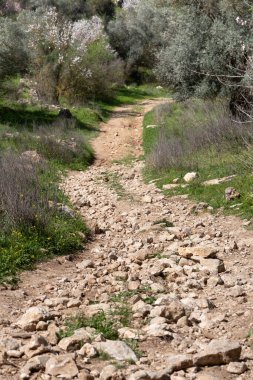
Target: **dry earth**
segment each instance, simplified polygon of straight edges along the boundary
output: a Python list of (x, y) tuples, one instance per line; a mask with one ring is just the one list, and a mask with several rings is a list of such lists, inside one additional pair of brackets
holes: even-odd
[[(143, 162), (137, 159), (130, 165), (112, 162), (130, 154), (136, 157), (140, 157), (143, 114), (164, 100), (144, 102), (137, 107), (128, 106), (117, 109), (108, 123), (102, 126), (102, 132), (93, 142), (98, 156), (96, 164), (87, 171), (70, 173), (62, 185), (74, 204), (77, 211), (81, 213), (94, 232), (93, 239), (79, 255), (56, 259), (38, 266), (35, 271), (22, 274), (18, 289), (2, 288), (0, 294), (0, 380), (30, 379), (51, 380), (61, 379), (100, 380), (184, 380), (253, 380), (253, 329), (251, 338), (253, 310), (253, 239), (251, 230), (246, 229), (245, 223), (237, 218), (208, 213), (201, 205), (194, 204), (184, 197), (166, 198), (152, 183), (144, 184), (142, 177)], [(59, 340), (57, 334), (67, 316), (79, 313), (89, 317), (102, 310), (106, 312), (109, 318), (118, 318), (123, 309), (126, 326), (118, 326), (119, 339), (111, 342), (90, 328), (82, 328), (71, 337)], [(162, 219), (170, 223), (161, 223)]]

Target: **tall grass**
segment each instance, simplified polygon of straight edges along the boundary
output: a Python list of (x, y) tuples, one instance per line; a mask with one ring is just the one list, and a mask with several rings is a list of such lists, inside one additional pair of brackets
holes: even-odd
[[(182, 103), (175, 103), (167, 107), (158, 108), (146, 115), (144, 120), (143, 141), (147, 164), (145, 171), (145, 180), (155, 180), (160, 188), (177, 178), (178, 186), (165, 192), (169, 195), (175, 195), (186, 194), (195, 200), (207, 203), (215, 209), (223, 208), (224, 212), (236, 214), (249, 219), (253, 217), (252, 177), (253, 165), (253, 123), (232, 119), (224, 100), (215, 102), (192, 99)], [(234, 187), (241, 195), (240, 199), (228, 202), (224, 197), (226, 187)], [(207, 187), (203, 182), (212, 179), (230, 176), (235, 175), (230, 181)], [(197, 179), (185, 187), (184, 176), (188, 171), (197, 171), (199, 175)], [(146, 128), (151, 124), (157, 128)]]
[(237, 120), (233, 119), (228, 108), (224, 102), (200, 101), (190, 100), (183, 105), (183, 112), (180, 116), (175, 118), (173, 125), (168, 125), (167, 120), (172, 117), (173, 111), (166, 107), (155, 110), (155, 122), (160, 126), (155, 143), (147, 159), (150, 166), (157, 169), (193, 169), (197, 167), (200, 159), (204, 159), (202, 153), (210, 148), (218, 154), (222, 154), (225, 152), (235, 152), (253, 141), (253, 123), (241, 123)]
[(10, 228), (28, 228), (31, 226), (39, 228), (44, 228), (48, 223), (52, 211), (49, 206), (49, 192), (42, 187), (39, 177), (39, 173), (46, 170), (44, 163), (38, 163), (34, 162), (26, 156), (20, 156), (10, 153), (0, 157), (0, 227), (5, 229)]
[(38, 126), (34, 126), (32, 131), (27, 129), (20, 132), (13, 133), (10, 129), (8, 134), (3, 130), (1, 134), (2, 145), (4, 143), (13, 147), (16, 151), (21, 152), (33, 150), (46, 159), (55, 161), (72, 168), (77, 168), (82, 165), (84, 167), (90, 164), (94, 158), (93, 152), (87, 138), (81, 130), (71, 128), (60, 123), (56, 122), (50, 126), (46, 125)]
[(68, 254), (75, 250), (82, 248), (86, 236), (88, 231), (83, 221), (75, 213), (67, 214), (60, 206), (64, 201), (64, 197), (58, 188), (54, 178), (55, 172), (51, 173), (50, 165), (46, 165), (44, 161), (36, 163), (33, 158), (28, 155), (19, 155), (11, 153), (0, 156), (0, 282), (15, 279), (19, 271), (23, 269), (30, 269), (37, 262), (55, 255)]

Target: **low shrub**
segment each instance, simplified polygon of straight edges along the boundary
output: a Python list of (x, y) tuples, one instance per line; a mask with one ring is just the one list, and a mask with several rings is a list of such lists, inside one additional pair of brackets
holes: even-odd
[(169, 103), (166, 103), (156, 106), (154, 111), (155, 113), (155, 120), (158, 125), (160, 125), (160, 126), (165, 124), (168, 117), (172, 112), (172, 105)]
[[(226, 103), (196, 100), (192, 100), (185, 103), (172, 103), (172, 112), (165, 114), (165, 124), (154, 128), (147, 128), (148, 125), (157, 125), (156, 113), (154, 111), (147, 114), (144, 121), (143, 144), (148, 162), (144, 174), (147, 181), (153, 181), (168, 195), (172, 196), (184, 194), (198, 202), (205, 202), (215, 210), (219, 209), (229, 214), (235, 214), (248, 219), (253, 218), (252, 178), (253, 158), (253, 124), (233, 119), (227, 110)], [(239, 203), (238, 199), (228, 202), (224, 195), (227, 187), (234, 187), (241, 195)], [(199, 177), (185, 187), (184, 175), (189, 171), (197, 171)], [(216, 185), (206, 186), (205, 181), (221, 178), (230, 177), (231, 179)], [(176, 183), (170, 190), (165, 190), (164, 185)]]
[(97, 333), (102, 334), (106, 339), (117, 340), (119, 336), (118, 333), (118, 329), (124, 326), (125, 327), (130, 325), (132, 317), (132, 311), (128, 305), (121, 304), (123, 305), (118, 305), (113, 309), (109, 310), (107, 313), (101, 310), (101, 311), (91, 317), (87, 317), (82, 314), (78, 314), (72, 317), (68, 318), (65, 322), (65, 328), (59, 332), (60, 338), (61, 338), (70, 336), (74, 334), (75, 330), (82, 328), (89, 327), (95, 329)]
[(34, 129), (34, 135), (33, 139), (36, 139), (35, 146), (36, 150), (46, 158), (56, 160), (64, 164), (79, 163), (84, 165), (88, 165), (92, 161), (93, 157), (92, 151), (85, 138), (81, 131), (75, 130), (70, 129), (60, 125), (58, 123), (50, 128), (46, 127), (40, 127)]
[(1, 230), (0, 235), (0, 282), (11, 282), (16, 281), (19, 272), (22, 270), (32, 269), (36, 263), (51, 258), (55, 255), (61, 255), (70, 254), (75, 251), (83, 248), (88, 231), (85, 225), (81, 219), (77, 217), (71, 218), (71, 217), (60, 213), (56, 213), (50, 217), (49, 223), (44, 230), (31, 226), (24, 229), (14, 228), (7, 233)]

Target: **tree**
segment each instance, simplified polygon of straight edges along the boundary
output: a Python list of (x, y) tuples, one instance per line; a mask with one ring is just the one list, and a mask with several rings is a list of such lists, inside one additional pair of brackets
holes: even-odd
[(0, 80), (2, 80), (8, 76), (12, 76), (20, 73), (24, 73), (27, 69), (29, 61), (29, 54), (26, 45), (25, 40), (25, 36), (23, 32), (18, 23), (7, 18), (2, 17), (0, 20)]
[(31, 10), (35, 11), (39, 8), (43, 8), (45, 9), (49, 7), (54, 7), (57, 11), (59, 13), (65, 17), (70, 19), (72, 20), (76, 20), (84, 16), (85, 15), (86, 7), (86, 0), (77, 0), (73, 1), (69, 0), (20, 0), (20, 5), (21, 9)]
[(158, 1), (152, 0), (147, 0), (145, 1), (139, 1), (123, 2), (123, 9), (118, 10), (115, 19), (108, 24), (108, 31), (111, 44), (125, 62), (128, 75), (135, 79), (140, 79), (140, 72), (142, 68), (148, 69), (152, 69), (154, 63), (157, 50), (161, 45), (161, 40), (163, 36), (163, 32), (167, 29), (170, 22), (170, 9)]
[[(83, 19), (73, 22), (65, 17), (54, 8), (39, 8), (34, 11), (25, 11), (19, 16), (18, 20), (23, 29), (26, 34), (27, 42), (31, 57), (31, 73), (37, 84), (37, 92), (41, 98), (54, 103), (58, 103), (60, 98), (64, 97), (71, 101), (78, 100), (77, 102), (86, 101), (89, 96), (95, 97), (107, 92), (117, 84), (120, 77), (116, 72), (114, 77), (113, 72), (108, 69), (113, 67), (121, 73), (121, 65), (118, 61), (116, 55), (109, 45), (102, 20), (97, 16), (87, 19)], [(102, 78), (98, 86), (98, 74)], [(107, 78), (103, 76), (107, 73)], [(97, 50), (98, 54), (93, 53)]]
[(236, 0), (232, 1), (222, 0), (218, 2), (197, 0), (193, 2), (180, 0), (173, 1), (174, 13), (174, 28), (168, 30), (161, 49), (158, 55), (158, 63), (155, 70), (156, 74), (160, 81), (177, 89), (179, 95), (185, 97), (193, 95), (204, 96), (213, 96), (223, 92), (230, 94), (234, 103), (236, 97), (235, 93), (239, 93), (240, 83), (247, 67), (247, 63), (251, 48), (249, 42), (252, 38), (252, 13), (249, 7)]

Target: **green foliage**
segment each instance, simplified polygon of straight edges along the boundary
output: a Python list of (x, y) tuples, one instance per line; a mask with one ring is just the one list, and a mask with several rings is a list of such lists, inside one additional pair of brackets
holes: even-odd
[(237, 92), (237, 98), (235, 102), (238, 104), (239, 93), (238, 88), (238, 83), (244, 85), (247, 80), (248, 56), (251, 50), (252, 32), (252, 14), (245, 3), (236, 1), (231, 2), (222, 0), (213, 2), (193, 1), (174, 1), (173, 17), (174, 21), (167, 30), (160, 50), (157, 56), (158, 59), (155, 70), (157, 77), (161, 82), (174, 87), (179, 97), (184, 98), (194, 95), (205, 97), (220, 94), (233, 94)]
[(72, 20), (76, 20), (85, 17), (90, 17), (94, 15), (98, 15), (105, 18), (106, 22), (113, 17), (115, 9), (115, 3), (111, 0), (77, 0), (73, 1), (67, 0), (23, 0), (22, 5), (27, 9), (35, 9), (41, 7), (45, 7), (52, 6), (56, 8), (59, 13)]
[(137, 293), (134, 291), (124, 291), (117, 294), (113, 294), (115, 295), (111, 296), (111, 301), (117, 303), (121, 303), (126, 301), (126, 299), (131, 297)]
[(7, 18), (0, 17), (0, 81), (7, 77), (15, 75), (19, 73), (23, 73), (27, 70), (29, 61), (29, 56), (24, 33), (17, 22)]
[(60, 332), (60, 338), (67, 337), (73, 335), (74, 331), (80, 328), (90, 327), (95, 329), (97, 333), (101, 333), (106, 339), (117, 340), (118, 338), (118, 333), (115, 325), (115, 321), (113, 319), (109, 319), (108, 315), (102, 311), (92, 317), (88, 318), (81, 314), (71, 318), (65, 321), (66, 328)]
[[(0, 281), (14, 281), (21, 270), (33, 268), (37, 262), (51, 258), (55, 255), (70, 254), (75, 251), (83, 248), (88, 231), (83, 221), (75, 214), (70, 215), (60, 209), (62, 204), (71, 206), (62, 192), (58, 190), (58, 184), (60, 177), (60, 170), (69, 168), (82, 169), (88, 165), (93, 157), (93, 153), (87, 144), (89, 138), (97, 132), (100, 120), (105, 116), (105, 110), (98, 108), (82, 108), (78, 107), (71, 110), (75, 118), (74, 123), (67, 130), (65, 125), (58, 125), (64, 122), (57, 118), (58, 111), (53, 111), (37, 106), (22, 106), (15, 103), (5, 95), (6, 99), (1, 102), (0, 109), (0, 151), (19, 152), (15, 160), (6, 166), (7, 174), (1, 171), (0, 184), (2, 194), (0, 204)], [(59, 138), (69, 142), (75, 139), (76, 133), (81, 144), (75, 155), (66, 160), (60, 151), (56, 149)], [(30, 165), (28, 161), (22, 160), (19, 155), (26, 150), (34, 150), (39, 151), (42, 156), (42, 166)], [(12, 85), (18, 85), (19, 80), (15, 80)], [(46, 156), (48, 160), (47, 164), (43, 161)], [(12, 190), (6, 189), (10, 185)], [(8, 202), (4, 199), (8, 195)], [(18, 164), (18, 170), (14, 169)], [(52, 206), (49, 207), (49, 200)], [(36, 173), (32, 168), (36, 169)]]
[(70, 253), (83, 247), (84, 243), (84, 237), (88, 231), (83, 222), (77, 217), (73, 218), (67, 217), (59, 212), (50, 218), (47, 228), (43, 230), (33, 227), (22, 229), (17, 228), (7, 233), (1, 230), (0, 239), (0, 282), (7, 281), (13, 281), (21, 270), (32, 269), (36, 263), (53, 257), (53, 255), (62, 255)]
[[(150, 286), (148, 285), (142, 285), (144, 286), (140, 286), (137, 290), (130, 291), (126, 290), (119, 293), (111, 296), (111, 301), (116, 303), (120, 303), (122, 305), (121, 306), (116, 308), (116, 310), (124, 311), (124, 309), (126, 313), (129, 317), (131, 316), (131, 312), (130, 310), (126, 308), (125, 304), (127, 304), (128, 300), (128, 298), (130, 298), (136, 295), (139, 295), (143, 293), (147, 293), (149, 295), (144, 299), (148, 300), (153, 298)], [(123, 309), (122, 307), (123, 305)]]
[(156, 299), (154, 296), (149, 296), (145, 298), (144, 297), (143, 301), (148, 304), (151, 305), (153, 305), (155, 303)]
[(26, 269), (32, 269), (35, 263), (50, 258), (54, 255), (60, 255), (69, 254), (83, 247), (88, 231), (83, 221), (71, 209), (67, 209), (61, 206), (66, 205), (67, 201), (55, 182), (59, 180), (56, 168), (49, 165), (37, 164), (30, 159), (9, 154), (0, 158), (0, 193), (1, 197), (0, 206), (0, 281), (11, 281), (16, 278), (20, 271)]
[(32, 150), (36, 151), (45, 158), (55, 161), (56, 163), (64, 166), (68, 166), (68, 168), (75, 169), (84, 168), (92, 162), (94, 157), (93, 152), (89, 144), (88, 144), (82, 131), (68, 129), (67, 127), (59, 125), (56, 125), (48, 129), (48, 126), (38, 127), (34, 127), (33, 132), (28, 131), (24, 131), (8, 138), (8, 132), (6, 138), (6, 133), (3, 133), (3, 144), (7, 139), (17, 151), (23, 151)]
[[(57, 1), (57, 7), (35, 7), (20, 13), (18, 17), (18, 25), (26, 36), (25, 45), (29, 53), (30, 60), (29, 73), (35, 81), (37, 94), (42, 101), (57, 104), (63, 99), (67, 100), (69, 104), (83, 104), (90, 100), (112, 96), (114, 88), (123, 83), (123, 68), (122, 63), (117, 57), (116, 52), (111, 49), (104, 28), (103, 22), (98, 16), (94, 16), (90, 19), (84, 18), (77, 21), (70, 20), (63, 10), (67, 4), (66, 0)], [(98, 1), (86, 2), (84, 6), (85, 12), (91, 16), (97, 13), (104, 14), (113, 4), (109, 1), (96, 0)]]
[(103, 351), (100, 351), (99, 354), (99, 358), (104, 361), (108, 361), (112, 359), (112, 357), (110, 355)]
[(86, 7), (86, 11), (88, 16), (97, 15), (104, 18), (104, 19), (106, 23), (111, 19), (112, 19), (115, 13), (116, 5), (114, 1), (112, 0), (87, 0)]
[(121, 183), (120, 180), (119, 176), (116, 174), (111, 172), (107, 172), (105, 178), (105, 180), (110, 188), (115, 191), (119, 199), (127, 199), (133, 201), (134, 201), (133, 195), (127, 191)]
[(132, 311), (128, 305), (119, 305), (121, 306), (117, 306), (111, 313), (112, 316), (117, 318), (115, 319), (124, 327), (126, 327), (130, 325), (132, 318)]
[(138, 81), (145, 77), (147, 72), (146, 69), (153, 67), (157, 47), (160, 46), (162, 36), (170, 20), (169, 15), (170, 11), (169, 8), (161, 6), (155, 0), (149, 0), (147, 1), (141, 1), (138, 7), (120, 11), (116, 14), (116, 18), (109, 23), (108, 30), (110, 42), (119, 54), (121, 58), (125, 60), (126, 64), (126, 70), (129, 76)]

